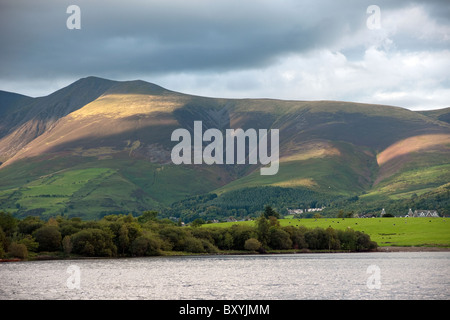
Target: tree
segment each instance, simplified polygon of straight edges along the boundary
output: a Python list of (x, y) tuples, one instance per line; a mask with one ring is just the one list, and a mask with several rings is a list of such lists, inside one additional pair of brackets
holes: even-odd
[(309, 249), (317, 250), (324, 249), (328, 249), (328, 241), (326, 233), (324, 229), (318, 227), (311, 230), (308, 230), (305, 234), (305, 240), (307, 244)]
[(17, 220), (10, 213), (0, 212), (0, 226), (7, 237), (12, 235), (15, 230), (17, 226)]
[(268, 220), (269, 220), (269, 223), (270, 227), (280, 227), (280, 224), (278, 220), (275, 216), (270, 216)]
[(79, 254), (87, 256), (109, 256), (107, 257), (115, 256), (117, 252), (117, 248), (114, 244), (112, 240), (112, 232), (105, 230), (98, 229), (93, 228), (83, 229), (72, 236), (73, 252)]
[(16, 243), (18, 242), (13, 242), (9, 247), (9, 254), (14, 257), (22, 259), (26, 259), (28, 256), (28, 252), (27, 248), (24, 244)]
[(349, 228), (345, 230), (337, 230), (337, 234), (340, 242), (341, 248), (341, 249), (351, 251), (355, 251), (356, 249), (356, 238), (357, 240), (356, 234), (354, 230), (350, 228)]
[(73, 244), (72, 246), (71, 236), (67, 235), (63, 238), (62, 242), (63, 250), (66, 255), (70, 254), (72, 252)]
[(264, 216), (266, 215), (262, 215), (257, 219), (256, 224), (257, 239), (260, 241), (263, 247), (267, 246), (269, 241), (269, 231), (270, 227), (269, 220)]
[(305, 232), (307, 231), (306, 227), (302, 226), (298, 227), (288, 226), (287, 227), (283, 227), (283, 230), (287, 232), (289, 235), (292, 242), (292, 245), (294, 249), (298, 249), (307, 248), (307, 244), (305, 240)]
[(217, 247), (212, 243), (209, 241), (205, 239), (200, 239), (202, 243), (204, 250), (208, 253), (217, 253), (219, 251)]
[(238, 250), (243, 250), (245, 245), (245, 241), (250, 238), (255, 237), (257, 237), (257, 233), (255, 232), (255, 228), (250, 226), (234, 224), (229, 230), (233, 238), (233, 249)]
[(185, 251), (195, 253), (204, 253), (205, 251), (204, 245), (203, 244), (201, 240), (196, 238), (192, 236), (187, 236), (183, 241), (183, 251)]
[(0, 258), (2, 258), (3, 257), (5, 252), (7, 249), (7, 241), (5, 233), (4, 233), (2, 228), (0, 225)]
[(38, 217), (32, 216), (28, 216), (24, 219), (19, 221), (17, 225), (18, 227), (18, 232), (24, 234), (31, 234), (36, 230), (43, 226), (44, 222)]
[(134, 256), (150, 256), (161, 255), (162, 251), (161, 252), (162, 246), (162, 241), (155, 235), (151, 235), (147, 234), (137, 237), (133, 242), (131, 246), (131, 251)]
[(123, 222), (128, 223), (134, 222), (136, 220), (130, 212), (128, 215), (121, 217), (121, 220), (123, 220)]
[(122, 252), (124, 255), (127, 250), (128, 252), (128, 248), (130, 244), (130, 239), (128, 233), (129, 235), (128, 229), (126, 224), (124, 224), (120, 227), (118, 241), (119, 242), (119, 246)]
[(59, 223), (55, 218), (51, 217), (47, 222), (46, 225), (49, 226), (59, 227)]
[(327, 239), (328, 246), (328, 250), (339, 250), (340, 248), (340, 243), (336, 230), (330, 227), (329, 227), (325, 230)]
[(354, 211), (350, 211), (346, 213), (346, 218), (351, 218), (355, 216)]
[[(212, 227), (208, 228), (210, 230), (211, 242), (215, 244), (218, 248), (224, 250), (228, 250), (232, 249), (233, 245), (233, 237), (228, 229), (228, 228), (215, 227)], [(192, 231), (202, 230), (207, 228), (197, 228), (198, 229)], [(196, 233), (195, 231), (194, 234)]]
[(146, 237), (142, 236), (140, 236), (134, 240), (131, 246), (131, 251), (133, 256), (145, 256), (147, 252), (149, 243), (149, 241)]
[(356, 231), (356, 249), (357, 251), (361, 251), (372, 250), (377, 248), (377, 244), (373, 241), (370, 240), (370, 236), (362, 232), (358, 231)]
[(279, 214), (275, 211), (273, 210), (271, 206), (267, 205), (264, 210), (263, 216), (267, 219), (272, 216), (278, 219), (279, 218), (280, 218)]
[(159, 230), (159, 236), (171, 246), (173, 250), (178, 251), (182, 251), (183, 249), (183, 243), (184, 239), (188, 236), (188, 232), (189, 231), (184, 228), (175, 226), (167, 225), (165, 226)]
[(35, 240), (39, 243), (38, 251), (56, 251), (60, 249), (61, 243), (61, 234), (56, 226), (43, 226), (38, 229), (34, 232), (34, 236)]
[(149, 221), (156, 221), (157, 219), (158, 212), (156, 211), (144, 211), (141, 216), (140, 215), (137, 219), (139, 223), (143, 224)]
[(231, 249), (233, 246), (233, 238), (231, 234), (228, 231), (224, 233), (223, 239), (223, 247), (226, 249)]
[(191, 223), (192, 227), (198, 227), (206, 223), (205, 222), (202, 218), (198, 218), (196, 219)]
[(38, 250), (39, 244), (32, 236), (28, 234), (25, 237), (18, 241), (19, 244), (24, 244), (26, 247), (28, 252), (35, 252)]
[(260, 242), (256, 239), (254, 238), (250, 238), (245, 241), (244, 248), (249, 251), (258, 251), (262, 246)]
[(269, 246), (274, 249), (291, 249), (292, 247), (292, 241), (290, 238), (289, 234), (285, 231), (281, 229), (275, 227), (271, 227), (269, 231)]

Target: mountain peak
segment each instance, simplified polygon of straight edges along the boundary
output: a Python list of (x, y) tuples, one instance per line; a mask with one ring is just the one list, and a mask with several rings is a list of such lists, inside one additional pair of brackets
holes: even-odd
[[(210, 192), (216, 193), (219, 197), (233, 191), (228, 197), (235, 198), (240, 190), (254, 189), (256, 193), (247, 193), (255, 208), (267, 202), (267, 192), (258, 187), (270, 187), (284, 205), (286, 196), (278, 196), (280, 187), (295, 200), (289, 205), (298, 206), (304, 194), (317, 204), (322, 199), (367, 194), (365, 202), (386, 195), (409, 199), (414, 192), (422, 194), (449, 182), (448, 146), (450, 125), (446, 122), (448, 111), (420, 113), (397, 107), (336, 101), (289, 101), (270, 99), (225, 99), (200, 97), (172, 91), (142, 80), (116, 81), (90, 76), (81, 79), (45, 97), (31, 98), (9, 93), (0, 93), (0, 148), (0, 210), (11, 210), (20, 216), (40, 213), (74, 215), (82, 214), (95, 218), (101, 215), (120, 212), (141, 212), (148, 209), (163, 208), (175, 201)], [(172, 164), (171, 156), (175, 143), (171, 137), (175, 129), (184, 128), (190, 132), (195, 121), (201, 121), (204, 129), (215, 128), (221, 131), (228, 129), (279, 129), (279, 173), (269, 178), (260, 175), (259, 166), (248, 163), (244, 165), (180, 166)], [(214, 207), (221, 202), (209, 202)]]
[(130, 81), (117, 81), (115, 85), (108, 90), (105, 94), (136, 94), (157, 95), (162, 95), (171, 93), (175, 93), (174, 92), (152, 83), (147, 82), (142, 80), (134, 80)]
[(63, 93), (64, 94), (68, 93), (73, 94), (75, 90), (81, 90), (84, 92), (94, 92), (94, 95), (119, 94), (134, 94), (157, 95), (163, 95), (172, 93), (176, 93), (153, 83), (148, 82), (141, 80), (135, 80), (123, 81), (111, 80), (95, 76), (87, 76), (78, 80), (67, 86), (51, 94)]

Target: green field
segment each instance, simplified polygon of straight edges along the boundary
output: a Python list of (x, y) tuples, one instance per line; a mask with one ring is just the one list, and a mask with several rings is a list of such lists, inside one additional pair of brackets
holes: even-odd
[[(213, 173), (211, 167), (207, 167), (196, 170), (172, 165), (160, 165), (140, 160), (119, 159), (75, 158), (68, 157), (66, 161), (72, 160), (71, 168), (60, 169), (59, 159), (51, 159), (44, 161), (47, 168), (40, 170), (34, 169), (31, 164), (25, 164), (26, 170), (20, 168), (13, 165), (2, 170), (0, 176), (0, 210), (13, 213), (20, 217), (39, 214), (44, 217), (59, 215), (77, 216), (86, 219), (97, 219), (106, 214), (129, 213), (140, 213), (149, 208), (158, 208), (164, 205), (169, 205), (173, 202), (197, 194), (202, 194), (221, 185), (220, 177)], [(175, 185), (172, 181), (179, 181)]]
[[(320, 219), (279, 219), (280, 226), (304, 226), (308, 228), (313, 228), (317, 227), (324, 228), (344, 229), (349, 228), (366, 233), (381, 247), (388, 246), (410, 246), (441, 247), (450, 247), (450, 220), (446, 218), (344, 218), (322, 218)], [(218, 226), (223, 227), (229, 227), (233, 224), (247, 224), (252, 225), (255, 221), (245, 221), (243, 222), (231, 222), (203, 225), (206, 227)]]

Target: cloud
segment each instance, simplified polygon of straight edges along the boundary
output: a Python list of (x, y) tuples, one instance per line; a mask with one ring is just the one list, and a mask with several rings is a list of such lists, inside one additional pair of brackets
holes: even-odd
[(336, 100), (385, 104), (399, 106), (411, 106), (415, 109), (423, 109), (447, 107), (450, 95), (450, 89), (440, 84), (440, 80), (447, 78), (446, 70), (450, 70), (450, 51), (411, 53), (406, 55), (397, 53), (389, 54), (372, 46), (366, 50), (362, 60), (350, 61), (342, 53), (325, 50), (319, 50), (307, 55), (293, 55), (285, 57), (267, 68), (215, 73), (178, 73), (156, 77), (163, 86), (172, 85), (184, 92), (217, 97), (254, 98), (275, 98), (297, 100)]
[(159, 84), (173, 90), (210, 96), (235, 97), (262, 97), (307, 100), (339, 100), (389, 104), (418, 109), (449, 106), (449, 76), (443, 71), (449, 69), (450, 23), (444, 13), (450, 11), (445, 2), (435, 1), (420, 3), (413, 1), (377, 1), (381, 12), (381, 29), (371, 30), (366, 26), (368, 1), (330, 1), (259, 0), (237, 1), (231, 0), (105, 1), (77, 0), (81, 10), (81, 30), (66, 29), (67, 9), (71, 1), (40, 1), (10, 0), (0, 6), (0, 36), (4, 45), (0, 51), (0, 89), (32, 95), (47, 94), (82, 77), (93, 75), (119, 80), (141, 79)]

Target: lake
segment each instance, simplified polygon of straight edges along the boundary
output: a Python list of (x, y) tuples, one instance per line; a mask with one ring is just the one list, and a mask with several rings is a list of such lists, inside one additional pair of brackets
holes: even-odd
[(238, 255), (155, 257), (120, 259), (100, 259), (56, 260), (0, 263), (0, 300), (16, 300), (20, 299), (35, 300), (78, 299), (82, 300), (125, 299), (166, 300), (192, 299), (225, 300), (297, 300), (302, 299), (341, 300), (394, 300), (398, 299), (419, 300), (446, 300), (450, 298), (450, 252), (373, 252), (367, 253), (288, 254), (272, 255)]

